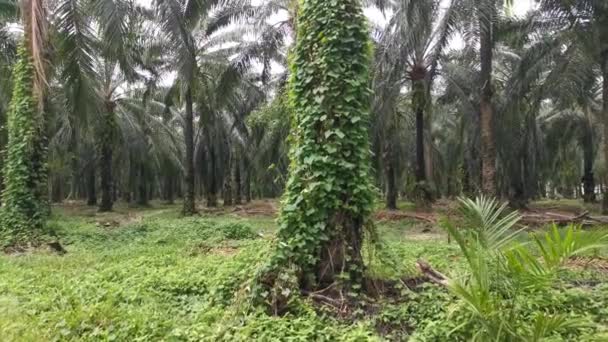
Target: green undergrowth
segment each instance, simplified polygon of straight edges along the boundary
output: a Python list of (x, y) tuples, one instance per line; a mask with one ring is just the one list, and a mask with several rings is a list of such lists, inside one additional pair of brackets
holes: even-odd
[[(408, 222), (380, 223), (378, 228), (385, 247), (371, 259), (367, 250), (371, 276), (395, 283), (394, 293), (374, 302), (370, 307), (345, 319), (303, 298), (294, 302), (288, 315), (276, 317), (248, 308), (241, 294), (257, 269), (267, 262), (276, 226), (271, 219), (222, 216), (179, 218), (176, 208), (137, 211), (135, 216), (126, 219), (126, 214), (111, 216), (82, 214), (57, 210), (49, 224), (68, 253), (61, 256), (42, 250), (13, 255), (0, 255), (0, 335), (2, 341), (343, 341), (448, 341), (469, 340), (475, 327), (467, 327), (468, 314), (445, 289), (427, 282), (412, 292), (400, 278), (416, 276), (415, 261), (422, 258), (446, 275), (464, 266), (458, 247), (441, 235), (419, 236), (419, 228)], [(532, 315), (536, 312), (562, 312), (588, 321), (587, 327), (564, 331), (555, 336), (555, 341), (606, 340), (605, 328), (608, 324), (608, 288), (605, 276), (596, 270), (567, 269), (551, 291), (531, 295), (518, 302), (519, 310)], [(116, 220), (118, 224), (104, 225), (108, 220)]]

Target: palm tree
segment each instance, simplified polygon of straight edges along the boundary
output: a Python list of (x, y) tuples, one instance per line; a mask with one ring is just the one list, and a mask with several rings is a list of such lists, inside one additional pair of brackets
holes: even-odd
[(72, 193), (77, 185), (78, 165), (78, 143), (84, 135), (95, 135), (101, 182), (101, 197), (99, 211), (112, 211), (115, 194), (115, 186), (112, 174), (115, 142), (117, 135), (116, 103), (121, 87), (141, 77), (135, 72), (134, 65), (139, 64), (137, 55), (141, 50), (137, 45), (137, 38), (141, 33), (142, 11), (127, 0), (105, 0), (92, 3), (81, 0), (61, 0), (57, 5), (52, 17), (52, 24), (57, 33), (57, 59), (59, 79), (65, 89), (66, 108), (70, 114), (67, 123), (71, 138), (70, 151), (72, 162)]
[[(48, 44), (46, 7), (43, 0), (28, 0), (21, 2), (21, 11), (24, 35), (18, 54), (13, 76), (14, 80), (13, 93), (7, 119), (8, 139), (5, 164), (3, 165), (5, 186), (2, 194), (3, 200), (2, 224), (0, 228), (0, 240), (3, 245), (17, 245), (35, 243), (40, 237), (41, 230), (45, 223), (48, 208), (46, 204), (46, 128), (44, 111), (47, 87), (47, 72), (46, 57)], [(0, 9), (3, 13), (15, 11), (11, 3), (3, 2)]]
[(248, 155), (252, 157), (249, 161), (252, 170), (248, 170), (255, 186), (253, 190), (259, 197), (277, 197), (285, 186), (285, 179), (288, 172), (289, 161), (287, 157), (288, 153), (288, 143), (286, 143), (290, 130), (291, 109), (287, 103), (287, 96), (283, 91), (275, 96), (272, 100), (253, 112), (246, 120), (246, 126), (247, 138), (245, 142), (248, 147)]
[[(291, 97), (294, 108), (294, 143), (292, 147), (290, 176), (282, 205), (277, 249), (270, 263), (258, 280), (260, 301), (270, 294), (278, 294), (282, 275), (289, 272), (300, 289), (311, 291), (329, 287), (337, 291), (356, 291), (363, 286), (364, 267), (361, 251), (364, 228), (372, 209), (373, 195), (369, 172), (368, 123), (369, 109), (368, 34), (360, 3), (356, 0), (327, 1), (312, 0), (303, 2), (298, 14), (299, 31), (292, 61)], [(267, 302), (276, 302), (280, 295)]]
[[(377, 63), (390, 64), (382, 69), (390, 70), (381, 77), (385, 80), (391, 80), (391, 73), (397, 73), (398, 79), (406, 79), (410, 81), (412, 107), (416, 117), (416, 179), (419, 199), (425, 202), (430, 201), (432, 197), (430, 188), (428, 184), (426, 154), (430, 150), (425, 148), (428, 144), (425, 140), (425, 112), (428, 116), (431, 105), (431, 95), (432, 83), (436, 76), (440, 57), (457, 25), (456, 2), (450, 1), (446, 4), (444, 0), (425, 1), (388, 2), (383, 5), (382, 10), (389, 10), (393, 13), (391, 19), (379, 35)], [(393, 206), (394, 191), (390, 190), (389, 207)], [(387, 157), (393, 154), (390, 150), (386, 150)], [(389, 180), (389, 184), (393, 182), (392, 175)], [(397, 89), (402, 88), (397, 84)], [(394, 167), (389, 166), (389, 171)]]
[(486, 1), (460, 1), (461, 12), (460, 21), (465, 40), (473, 39), (479, 42), (479, 67), (480, 71), (479, 84), (479, 123), (481, 171), (481, 186), (484, 193), (489, 196), (497, 196), (496, 167), (496, 140), (495, 135), (496, 119), (494, 114), (493, 91), (493, 70), (494, 50), (497, 36), (496, 25), (500, 12), (498, 6), (503, 5), (510, 6), (513, 0), (488, 0)]
[(496, 196), (496, 151), (494, 135), (494, 115), (492, 99), (493, 92), (492, 85), (492, 71), (494, 40), (494, 25), (496, 14), (496, 0), (479, 1), (478, 14), (479, 22), (480, 60), (480, 82), (481, 86), (480, 95), (480, 130), (481, 134), (482, 188), (486, 196)]
[[(557, 19), (557, 26), (560, 28), (566, 28), (575, 35), (576, 39), (588, 40), (592, 36), (594, 40), (588, 55), (598, 66), (602, 75), (603, 80), (602, 91), (604, 137), (608, 137), (608, 3), (601, 0), (583, 0), (574, 2), (559, 0), (537, 0), (541, 5), (541, 10), (547, 12), (552, 19)], [(604, 195), (602, 210), (608, 214), (608, 196)], [(604, 138), (604, 154), (605, 160), (608, 160), (608, 139)]]
[[(231, 23), (236, 16), (232, 14), (216, 17), (210, 17), (212, 9), (218, 13), (224, 13), (221, 9), (230, 4), (217, 0), (199, 1), (165, 0), (155, 0), (155, 8), (160, 27), (168, 45), (169, 57), (176, 69), (180, 88), (180, 94), (185, 106), (184, 128), (185, 152), (183, 165), (185, 170), (185, 187), (183, 215), (191, 215), (196, 212), (195, 199), (195, 167), (194, 160), (195, 150), (194, 103), (197, 93), (196, 85), (200, 77), (204, 77), (205, 70), (201, 70), (201, 66), (197, 62), (198, 57), (205, 54), (210, 45), (215, 44), (215, 40), (211, 38), (213, 34)], [(229, 40), (229, 36), (224, 41)]]
[(591, 59), (593, 47), (593, 37), (586, 37), (572, 36), (567, 30), (559, 40), (567, 44), (567, 49), (556, 59), (558, 75), (557, 73), (547, 81), (552, 83), (548, 86), (552, 109), (546, 117), (551, 124), (548, 128), (558, 127), (555, 137), (565, 144), (568, 140), (581, 146), (583, 162), (582, 182), (583, 186), (583, 198), (585, 202), (594, 202), (596, 198), (595, 159), (599, 151), (598, 144), (601, 133), (598, 129), (601, 125), (601, 93), (602, 85), (597, 76), (600, 67)]
[(197, 56), (197, 45), (193, 32), (202, 17), (209, 9), (210, 3), (206, 1), (155, 0), (156, 17), (164, 34), (171, 53), (170, 57), (176, 67), (181, 89), (180, 95), (185, 105), (184, 128), (185, 151), (183, 164), (185, 172), (185, 189), (183, 209), (183, 214), (187, 216), (193, 215), (196, 211), (195, 202), (194, 146), (194, 124), (193, 103), (194, 83), (198, 75)]
[[(494, 50), (494, 92), (499, 95), (493, 105), (493, 109), (497, 116), (494, 138), (498, 143), (497, 158), (499, 167), (497, 171), (502, 181), (497, 182), (497, 194), (507, 196), (513, 205), (522, 206), (530, 199), (536, 197), (542, 190), (540, 175), (544, 172), (541, 168), (545, 163), (546, 154), (543, 150), (544, 143), (543, 138), (544, 119), (540, 116), (544, 102), (551, 100), (556, 107), (555, 99), (563, 98), (566, 93), (574, 94), (573, 90), (585, 88), (580, 82), (570, 82), (575, 63), (564, 63), (573, 60), (570, 50), (562, 51), (564, 37), (547, 32), (542, 26), (530, 27), (529, 23), (536, 22), (537, 15), (519, 20), (499, 20), (495, 23), (497, 40)], [(471, 48), (465, 50), (444, 63), (443, 68), (445, 77), (449, 84), (442, 98), (442, 103), (457, 104), (460, 112), (473, 114), (482, 99), (471, 86), (477, 83), (480, 75), (475, 72), (474, 61), (476, 57)], [(579, 98), (580, 92), (575, 96), (570, 94), (569, 98)], [(564, 87), (569, 81), (572, 87)], [(561, 105), (569, 108), (571, 103)], [(474, 144), (467, 149), (474, 149)], [(469, 137), (473, 134), (465, 134)]]
[[(0, 3), (0, 124), (2, 127), (0, 130), (0, 149), (4, 149), (8, 140), (6, 129), (7, 113), (12, 91), (11, 73), (16, 59), (18, 41), (4, 29), (8, 23), (18, 21), (18, 5), (16, 1), (10, 0), (2, 0)], [(0, 169), (3, 168), (4, 157), (0, 155)], [(3, 186), (3, 180), (0, 178), (0, 191)]]

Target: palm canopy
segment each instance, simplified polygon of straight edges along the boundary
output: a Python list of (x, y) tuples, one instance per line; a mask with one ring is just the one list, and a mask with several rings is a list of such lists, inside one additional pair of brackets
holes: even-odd
[(418, 73), (428, 73), (433, 78), (441, 55), (457, 28), (458, 8), (456, 1), (448, 1), (434, 0), (432, 1), (389, 1), (383, 4), (383, 9), (388, 10), (393, 14), (386, 25), (378, 34), (378, 40), (379, 60), (393, 58), (392, 64), (405, 66), (408, 70), (407, 74), (410, 78), (419, 76)]
[(0, 0), (0, 19), (4, 19), (5, 20), (8, 18), (13, 18), (17, 16), (18, 10), (18, 4), (16, 0)]

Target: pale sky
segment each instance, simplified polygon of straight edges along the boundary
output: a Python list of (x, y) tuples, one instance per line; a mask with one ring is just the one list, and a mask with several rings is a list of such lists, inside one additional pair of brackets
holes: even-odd
[(533, 0), (514, 0), (513, 8), (515, 16), (516, 15), (521, 15), (525, 14), (536, 6)]
[[(535, 7), (534, 0), (513, 0), (514, 4), (513, 5), (513, 14), (518, 15), (523, 15)], [(379, 12), (371, 10), (366, 10), (366, 13), (371, 20), (376, 20), (382, 16)], [(150, 7), (153, 0), (135, 0), (139, 3), (147, 7)], [(256, 5), (261, 3), (265, 0), (252, 0), (252, 4)]]

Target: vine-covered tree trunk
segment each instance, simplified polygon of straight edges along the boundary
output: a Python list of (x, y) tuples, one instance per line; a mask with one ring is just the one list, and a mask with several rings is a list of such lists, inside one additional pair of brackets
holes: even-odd
[(480, 105), (481, 154), (482, 166), (482, 189), (485, 195), (490, 196), (496, 196), (496, 151), (494, 135), (494, 116), (492, 104), (492, 98), (493, 94), (492, 85), (492, 69), (494, 37), (494, 20), (496, 8), (495, 0), (487, 0), (484, 4), (480, 5), (479, 23), (480, 27), (480, 56), (481, 74), (480, 80), (481, 84)]
[[(7, 146), (8, 139), (7, 128), (6, 130), (7, 122), (7, 117), (8, 113), (0, 106), (0, 151), (5, 151)], [(0, 169), (3, 173), (5, 162), (5, 155), (2, 153), (0, 153)], [(3, 174), (0, 174), (0, 194), (4, 189), (4, 178)], [(0, 195), (0, 205), (2, 200)]]
[[(44, 117), (38, 109), (33, 91), (34, 73), (34, 68), (28, 51), (24, 44), (18, 50), (18, 59), (13, 71), (14, 85), (12, 98), (7, 120), (8, 139), (3, 173), (5, 185), (2, 195), (3, 208), (0, 227), (0, 246), (20, 245), (36, 243), (40, 237), (47, 213), (47, 205), (43, 202), (44, 198), (41, 192), (46, 185), (46, 147), (41, 136), (45, 135)], [(44, 188), (45, 194), (48, 189)]]
[(273, 300), (275, 312), (281, 309), (281, 288), (286, 275), (293, 275), (298, 286), (308, 291), (330, 287), (329, 292), (347, 295), (364, 287), (363, 276), (364, 266), (361, 250), (364, 229), (371, 228), (369, 219), (374, 198), (369, 170), (370, 164), (368, 129), (369, 111), (369, 62), (371, 49), (360, 0), (305, 0), (299, 4), (297, 41), (292, 60), (291, 95), (294, 110), (293, 137), (290, 175), (280, 214), (279, 244), (269, 267), (259, 280), (265, 291), (260, 291), (260, 296), (275, 294)]
[(90, 206), (96, 206), (97, 204), (96, 185), (96, 171), (94, 166), (88, 166), (86, 171), (87, 173), (86, 181), (87, 183), (87, 205)]
[(101, 128), (99, 162), (101, 185), (101, 199), (99, 207), (99, 212), (107, 212), (112, 211), (114, 202), (113, 185), (112, 165), (113, 155), (113, 141), (115, 125), (114, 110), (114, 105), (109, 103), (106, 105), (106, 112), (101, 119)]
[(182, 212), (184, 216), (191, 216), (196, 213), (195, 202), (194, 153), (194, 133), (193, 110), (192, 89), (189, 87), (186, 92), (185, 97), (186, 106), (184, 134), (186, 147), (184, 164), (185, 172), (185, 191), (184, 195), (183, 208)]

